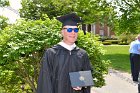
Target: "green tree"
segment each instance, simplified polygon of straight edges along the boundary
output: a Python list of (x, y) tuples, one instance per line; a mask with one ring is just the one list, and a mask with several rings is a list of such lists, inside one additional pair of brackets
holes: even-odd
[(114, 4), (112, 5), (117, 6), (117, 8), (119, 12), (119, 16), (117, 16), (116, 24), (114, 25), (118, 25), (115, 27), (118, 29), (118, 33), (124, 33), (122, 32), (136, 34), (140, 32), (140, 19), (139, 21), (140, 17), (140, 1), (138, 0), (114, 0)]
[(20, 13), (21, 17), (29, 19), (43, 19), (43, 18), (46, 13), (51, 20), (54, 16), (55, 17), (66, 14), (71, 12), (75, 12), (79, 14), (78, 15), (82, 17), (84, 23), (88, 24), (93, 23), (97, 21), (104, 22), (102, 23), (107, 22), (111, 24), (110, 21), (112, 17), (115, 14), (113, 10), (114, 6), (113, 8), (106, 0), (22, 0), (22, 7), (23, 7), (20, 11)]
[(9, 4), (9, 0), (0, 0), (0, 7), (8, 6)]
[(109, 5), (111, 4), (105, 1), (107, 0), (78, 0), (77, 5), (75, 8), (75, 11), (78, 12), (79, 15), (81, 16), (85, 23), (90, 24), (96, 22), (105, 23), (105, 22), (109, 24), (111, 21), (110, 22), (110, 17), (111, 17), (116, 13), (112, 10), (115, 8)]
[(73, 6), (74, 0), (62, 0), (60, 3), (60, 0), (22, 0), (22, 9), (20, 9), (20, 13), (21, 17), (34, 20), (39, 19), (43, 19), (45, 15), (49, 15), (48, 16), (51, 20), (54, 16), (55, 17), (59, 15), (62, 15), (67, 13), (72, 12), (73, 9), (71, 8), (72, 4)]
[(7, 20), (8, 22), (8, 20), (9, 19), (2, 16), (0, 16), (0, 30), (3, 30), (8, 24)]
[[(8, 19), (3, 16), (0, 16), (0, 30), (4, 29), (8, 24), (8, 21), (7, 23)], [(0, 7), (8, 6), (9, 4), (9, 0), (0, 0)]]

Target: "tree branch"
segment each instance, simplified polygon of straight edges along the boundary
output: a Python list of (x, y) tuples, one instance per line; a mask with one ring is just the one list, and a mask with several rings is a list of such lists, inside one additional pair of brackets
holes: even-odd
[(128, 1), (127, 3), (127, 0), (123, 0), (128, 6), (133, 8), (135, 10), (140, 12), (140, 11), (138, 7), (140, 7), (139, 4), (140, 2), (136, 0), (135, 0), (135, 4), (134, 2), (131, 2), (131, 5)]
[(34, 83), (33, 81), (32, 83), (32, 80), (29, 75), (27, 70), (21, 62), (17, 62), (19, 65), (19, 70), (20, 72), (18, 74), (23, 76), (25, 78), (24, 81), (26, 81), (33, 90), (33, 93), (36, 93), (36, 89)]

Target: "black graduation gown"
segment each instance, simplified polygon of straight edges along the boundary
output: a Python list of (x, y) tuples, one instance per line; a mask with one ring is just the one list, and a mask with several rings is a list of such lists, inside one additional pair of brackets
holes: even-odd
[(39, 76), (37, 88), (37, 93), (90, 93), (90, 87), (84, 88), (81, 89), (83, 90), (77, 91), (73, 90), (71, 86), (69, 76), (69, 72), (81, 71), (86, 70), (91, 70), (91, 66), (89, 61), (87, 53), (84, 50), (77, 47), (70, 51), (60, 45), (55, 45), (55, 46), (46, 50), (42, 59), (42, 63)]

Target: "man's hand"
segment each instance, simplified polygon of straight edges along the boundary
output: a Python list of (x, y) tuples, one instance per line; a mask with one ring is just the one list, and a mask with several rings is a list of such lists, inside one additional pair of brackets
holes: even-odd
[(81, 90), (83, 88), (79, 87), (76, 87), (72, 89), (76, 90)]

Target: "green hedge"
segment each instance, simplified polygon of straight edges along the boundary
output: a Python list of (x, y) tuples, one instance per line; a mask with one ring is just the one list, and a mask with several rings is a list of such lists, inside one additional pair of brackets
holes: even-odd
[(105, 42), (110, 42), (112, 44), (119, 44), (120, 40), (105, 40)]
[(101, 43), (104, 45), (111, 45), (113, 43), (105, 41)]
[(129, 43), (124, 42), (120, 42), (119, 45), (129, 45)]

